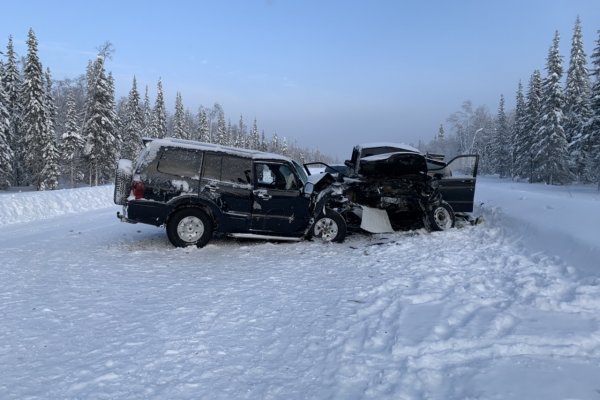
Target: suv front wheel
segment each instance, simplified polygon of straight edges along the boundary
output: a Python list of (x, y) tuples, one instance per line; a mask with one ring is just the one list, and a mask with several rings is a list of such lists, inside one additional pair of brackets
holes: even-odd
[(319, 238), (325, 242), (336, 242), (340, 243), (345, 240), (347, 229), (346, 223), (343, 217), (338, 213), (328, 208), (325, 213), (320, 214), (311, 228), (308, 238), (313, 237)]
[(430, 231), (443, 231), (451, 228), (455, 226), (455, 215), (453, 209), (447, 202), (443, 201), (440, 204), (432, 208), (427, 214), (425, 218), (426, 227), (427, 225)]
[(209, 216), (203, 211), (197, 208), (185, 208), (174, 212), (169, 219), (166, 229), (168, 238), (173, 245), (177, 247), (182, 247), (193, 246), (202, 247), (206, 245), (212, 236), (213, 232), (213, 223)]

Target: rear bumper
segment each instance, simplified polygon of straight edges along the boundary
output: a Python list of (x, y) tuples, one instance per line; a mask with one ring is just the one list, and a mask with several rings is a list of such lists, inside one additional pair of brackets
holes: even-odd
[(123, 212), (117, 212), (117, 216), (122, 222), (131, 223), (142, 223), (156, 226), (160, 226), (164, 224), (168, 215), (171, 211), (171, 207), (165, 204), (151, 201), (141, 200), (136, 200), (130, 201), (123, 208)]
[(121, 212), (117, 212), (117, 218), (122, 222), (136, 224), (137, 222), (138, 221), (129, 220), (131, 219), (127, 218), (126, 212), (126, 208), (124, 207), (123, 215)]

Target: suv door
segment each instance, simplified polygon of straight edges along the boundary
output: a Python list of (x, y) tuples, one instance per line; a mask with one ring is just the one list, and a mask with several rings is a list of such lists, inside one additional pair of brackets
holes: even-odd
[(254, 198), (252, 210), (252, 219), (251, 228), (252, 232), (284, 236), (293, 236), (304, 231), (310, 218), (308, 209), (309, 199), (304, 196), (301, 190), (302, 182), (290, 164), (286, 162), (255, 161), (254, 166), (255, 183), (254, 188)]
[[(477, 155), (462, 155), (456, 157), (446, 164), (446, 166), (438, 169), (443, 172), (441, 179), (439, 177), (439, 186), (443, 199), (450, 204), (455, 212), (472, 212), (474, 205), (474, 197), (479, 156)], [(436, 170), (430, 169), (429, 172), (435, 172)]]
[(222, 225), (218, 227), (220, 231), (234, 233), (247, 232), (250, 226), (252, 202), (252, 160), (248, 158), (216, 153), (207, 153), (205, 154), (201, 185), (201, 191), (204, 196), (210, 198), (220, 209), (223, 215)]

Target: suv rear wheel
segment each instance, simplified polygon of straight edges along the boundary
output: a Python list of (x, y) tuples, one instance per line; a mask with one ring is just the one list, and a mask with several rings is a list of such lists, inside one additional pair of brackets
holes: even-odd
[(168, 238), (173, 245), (177, 247), (182, 247), (193, 246), (202, 247), (206, 245), (212, 236), (213, 232), (213, 223), (209, 216), (203, 211), (197, 208), (185, 208), (174, 212), (169, 219), (166, 229)]

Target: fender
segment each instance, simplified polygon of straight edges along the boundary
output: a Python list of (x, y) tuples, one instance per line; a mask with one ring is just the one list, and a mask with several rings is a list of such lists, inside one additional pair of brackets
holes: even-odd
[(327, 187), (318, 193), (311, 196), (312, 209), (310, 209), (310, 219), (306, 229), (305, 228), (304, 236), (308, 235), (317, 217), (322, 213), (326, 213), (326, 209), (329, 208), (333, 209), (338, 208), (333, 205), (341, 206), (349, 202), (345, 196), (343, 196), (341, 186), (337, 185), (333, 185)]
[(213, 199), (203, 193), (199, 194), (184, 194), (173, 198), (166, 204), (171, 207), (171, 209), (165, 223), (168, 221), (174, 210), (185, 207), (199, 207), (206, 211), (213, 220), (218, 224), (222, 223), (223, 216), (221, 210), (215, 203)]

